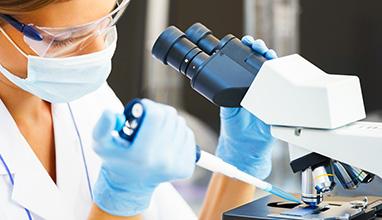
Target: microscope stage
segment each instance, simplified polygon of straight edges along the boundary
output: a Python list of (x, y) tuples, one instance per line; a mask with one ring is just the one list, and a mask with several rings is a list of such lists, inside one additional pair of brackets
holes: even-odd
[(361, 207), (367, 204), (363, 201), (365, 197), (326, 197), (324, 202), (317, 208), (313, 208), (288, 202), (280, 202), (279, 197), (268, 196), (229, 211), (223, 214), (223, 220), (259, 220), (282, 219), (309, 219), (322, 220), (331, 219), (329, 220), (338, 219), (344, 220), (346, 219), (357, 220), (382, 219), (382, 198), (376, 197), (370, 197), (366, 207)]

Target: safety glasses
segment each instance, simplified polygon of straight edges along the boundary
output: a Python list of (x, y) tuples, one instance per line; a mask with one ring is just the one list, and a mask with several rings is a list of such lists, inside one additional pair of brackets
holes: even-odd
[(67, 28), (57, 28), (41, 27), (31, 24), (24, 24), (16, 20), (16, 19), (9, 15), (0, 14), (1, 18), (23, 34), (25, 43), (40, 57), (68, 57), (78, 53), (82, 50), (87, 47), (97, 39), (104, 38), (108, 35), (109, 32), (113, 31), (113, 28), (127, 7), (130, 0), (116, 0), (116, 8), (106, 16), (90, 23), (78, 26)]

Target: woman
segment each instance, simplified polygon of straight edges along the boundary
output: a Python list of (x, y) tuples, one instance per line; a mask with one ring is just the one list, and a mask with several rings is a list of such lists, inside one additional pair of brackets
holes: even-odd
[[(146, 113), (141, 127), (134, 141), (130, 144), (122, 140), (115, 134), (124, 121), (122, 116), (123, 106), (106, 82), (111, 69), (111, 60), (116, 46), (117, 36), (115, 24), (127, 6), (129, 0), (1, 0), (0, 5), (0, 140), (0, 219), (192, 219), (196, 218), (180, 196), (168, 182), (191, 176), (195, 166), (195, 141), (191, 131), (173, 108), (147, 100), (143, 100)], [(272, 139), (269, 133), (269, 127), (242, 109), (222, 109), (221, 114), (222, 125), (217, 154), (222, 159), (259, 178), (264, 178), (270, 173), (270, 144)], [(214, 173), (200, 219), (219, 219), (223, 211), (251, 200), (255, 189), (251, 186)], [(262, 41), (254, 41), (251, 37), (243, 41), (268, 58), (276, 57), (275, 53), (267, 48)]]

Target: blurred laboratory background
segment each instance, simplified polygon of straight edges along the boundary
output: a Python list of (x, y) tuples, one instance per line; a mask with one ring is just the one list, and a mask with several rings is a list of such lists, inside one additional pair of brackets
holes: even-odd
[[(249, 34), (262, 39), (281, 56), (298, 53), (329, 73), (354, 74), (360, 77), (363, 91), (366, 109), (370, 118), (376, 121), (381, 120), (382, 100), (380, 96), (382, 92), (382, 17), (380, 13), (382, 6), (382, 0), (359, 1), (355, 0), (324, 0), (318, 1), (294, 0), (132, 0), (126, 13), (119, 23), (119, 46), (114, 61), (113, 72), (108, 81), (124, 103), (135, 97), (145, 97), (175, 106), (187, 120), (195, 132), (198, 144), (208, 151), (213, 152), (216, 145), (219, 131), (219, 108), (213, 105), (191, 89), (188, 81), (170, 68), (165, 67), (151, 57), (151, 47), (158, 36), (168, 25), (174, 25), (184, 30), (195, 22), (201, 22), (211, 29), (218, 38), (230, 33), (240, 37)], [(300, 185), (298, 177), (291, 172), (288, 165), (289, 161), (288, 149), (284, 143), (277, 142), (274, 147), (273, 171), (269, 181), (288, 190), (298, 192)], [(198, 212), (210, 175), (207, 171), (197, 170), (192, 180), (176, 183), (175, 185), (194, 209)]]

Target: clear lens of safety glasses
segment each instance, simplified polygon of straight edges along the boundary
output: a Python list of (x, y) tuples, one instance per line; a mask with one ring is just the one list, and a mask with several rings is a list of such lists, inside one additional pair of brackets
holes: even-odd
[(86, 53), (86, 51), (93, 52), (90, 48), (92, 44), (97, 44), (97, 49), (99, 50), (103, 49), (99, 40), (104, 38), (107, 34), (117, 22), (127, 7), (130, 0), (118, 0), (115, 9), (108, 15), (98, 20), (88, 24), (70, 28), (57, 28), (35, 27), (41, 34), (44, 39), (40, 42), (24, 36), (24, 40), (37, 55), (43, 57), (66, 57)]

